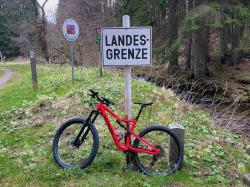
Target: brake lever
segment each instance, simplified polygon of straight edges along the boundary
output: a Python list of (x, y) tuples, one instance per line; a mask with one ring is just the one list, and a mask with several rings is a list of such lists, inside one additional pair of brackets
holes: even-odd
[(90, 89), (88, 90), (93, 93), (94, 93), (94, 90)]

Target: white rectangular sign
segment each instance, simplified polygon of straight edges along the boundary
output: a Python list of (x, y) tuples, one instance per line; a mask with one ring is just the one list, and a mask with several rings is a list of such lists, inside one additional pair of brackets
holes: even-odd
[(101, 44), (102, 52), (102, 62), (104, 66), (127, 66), (125, 65), (134, 66), (147, 66), (151, 65), (152, 53), (152, 27), (131, 27), (129, 28), (102, 28), (102, 46)]

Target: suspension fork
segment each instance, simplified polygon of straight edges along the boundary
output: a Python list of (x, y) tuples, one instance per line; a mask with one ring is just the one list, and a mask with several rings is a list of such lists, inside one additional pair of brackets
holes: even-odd
[[(94, 123), (94, 122), (100, 113), (100, 111), (98, 110), (92, 110), (85, 122), (79, 132), (76, 138), (73, 143), (73, 145), (77, 146), (79, 147), (83, 142), (89, 132), (90, 128), (87, 128), (86, 132), (83, 135), (81, 139), (80, 138), (85, 129), (86, 127), (87, 126), (88, 126)], [(92, 119), (93, 114), (94, 116)], [(80, 142), (79, 140), (80, 139)]]

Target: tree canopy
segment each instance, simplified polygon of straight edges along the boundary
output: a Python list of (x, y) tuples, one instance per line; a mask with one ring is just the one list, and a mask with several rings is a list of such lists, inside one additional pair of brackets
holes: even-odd
[(33, 22), (35, 18), (36, 20), (37, 14), (37, 9), (32, 2), (32, 0), (11, 0), (13, 1), (5, 0), (0, 0), (0, 13), (1, 11), (0, 17), (1, 21), (0, 26), (1, 37), (0, 42), (1, 49), (3, 53), (6, 57), (10, 57), (18, 55), (27, 53), (28, 48), (30, 47), (31, 43), (34, 39), (34, 33)]
[(14, 30), (12, 30), (5, 15), (2, 13), (0, 13), (0, 50), (4, 56), (9, 57), (14, 56), (19, 54), (19, 47), (18, 47), (16, 42), (15, 39), (17, 36), (17, 35)]

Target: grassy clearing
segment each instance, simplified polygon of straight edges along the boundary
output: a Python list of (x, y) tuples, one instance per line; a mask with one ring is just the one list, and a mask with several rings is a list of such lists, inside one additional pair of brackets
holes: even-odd
[[(183, 170), (169, 177), (150, 177), (134, 171), (122, 171), (125, 164), (123, 153), (116, 149), (107, 130), (103, 125), (103, 121), (99, 118), (96, 124), (100, 138), (99, 152), (92, 165), (84, 170), (63, 170), (58, 168), (53, 161), (51, 148), (52, 140), (56, 130), (61, 123), (74, 116), (86, 115), (94, 103), (87, 95), (87, 88), (95, 89), (116, 103), (115, 110), (122, 115), (123, 107), (123, 79), (112, 71), (105, 72), (103, 79), (98, 78), (98, 69), (81, 68), (77, 70), (76, 75), (77, 80), (73, 83), (71, 81), (70, 68), (65, 66), (38, 66), (39, 90), (35, 91), (31, 88), (30, 74), (28, 65), (11, 65), (10, 68), (17, 72), (15, 81), (0, 92), (0, 183), (8, 185), (25, 185), (46, 186), (50, 185), (81, 186), (161, 186), (169, 184), (179, 184), (187, 186), (208, 186), (212, 185), (227, 186), (231, 184), (241, 185), (241, 179), (242, 174), (250, 171), (250, 158), (245, 153), (247, 142), (237, 136), (215, 128), (206, 114), (191, 106), (180, 101), (171, 91), (156, 87), (143, 81), (133, 81), (133, 101), (139, 101), (150, 100), (155, 102), (152, 107), (145, 111), (137, 132), (151, 124), (167, 124), (175, 122), (180, 122), (186, 126), (185, 163)], [(137, 111), (137, 105), (132, 110)]]

